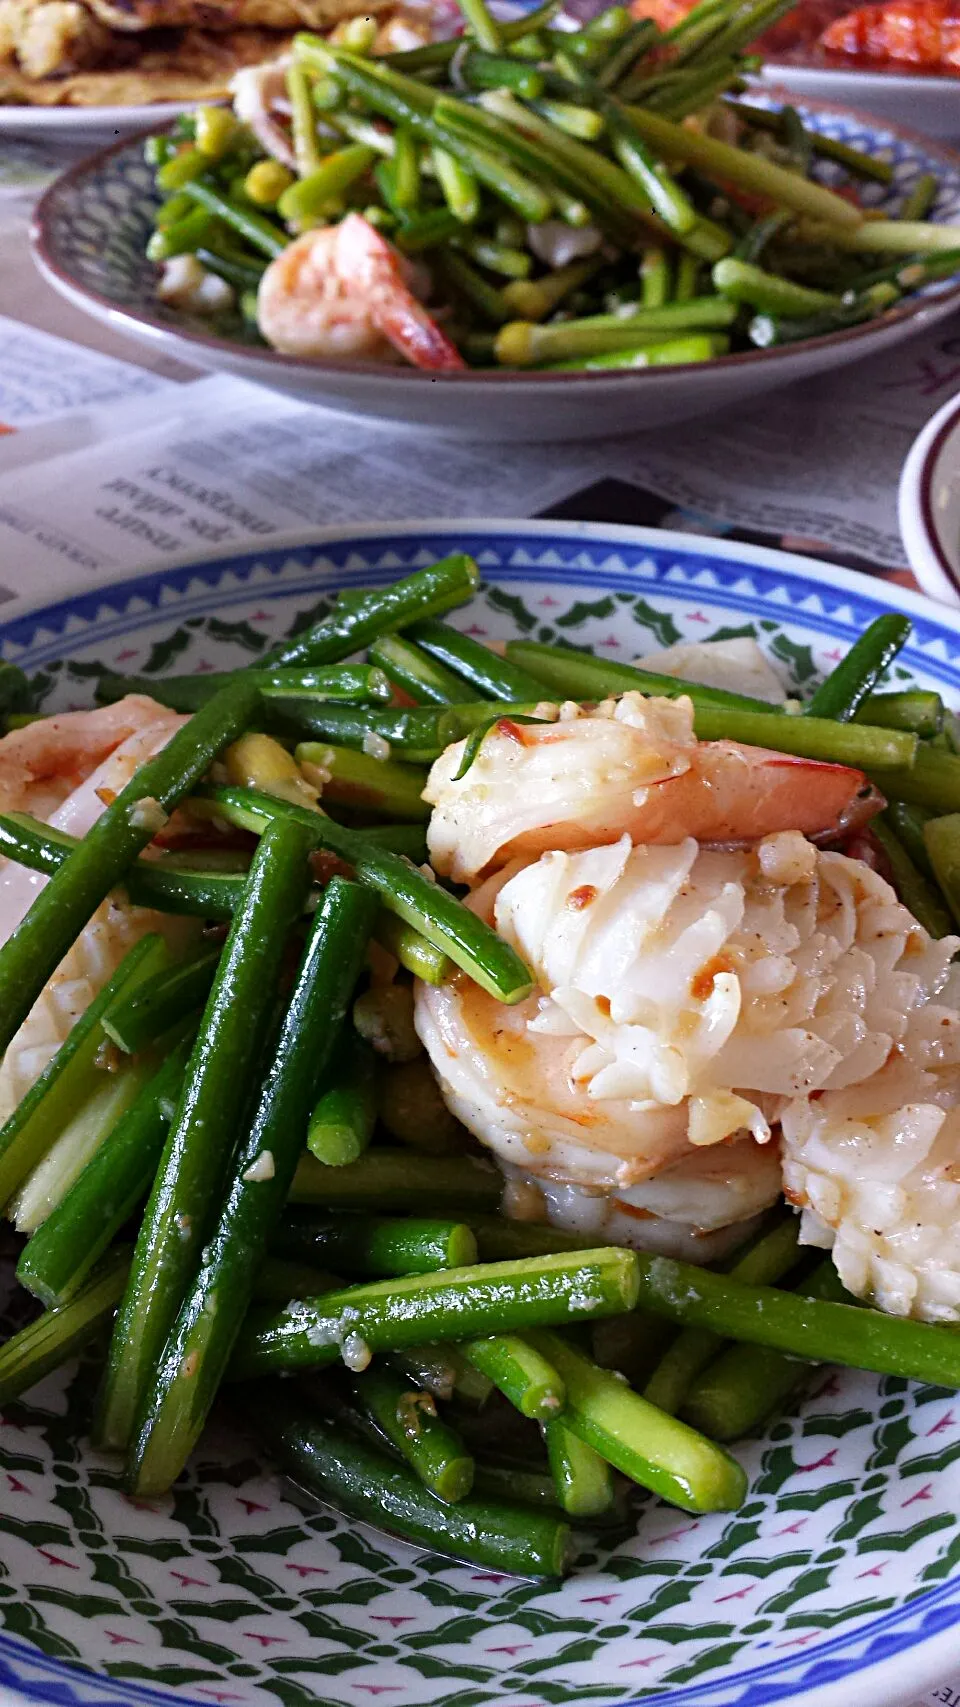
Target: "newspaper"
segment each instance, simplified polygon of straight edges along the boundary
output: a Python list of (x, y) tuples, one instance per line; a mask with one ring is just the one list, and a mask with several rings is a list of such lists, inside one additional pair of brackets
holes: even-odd
[[(888, 568), (902, 567), (904, 556), (896, 519), (896, 486), (904, 455), (924, 420), (960, 385), (960, 328), (941, 329), (878, 361), (802, 384), (708, 419), (631, 437), (558, 446), (460, 442), (334, 414), (220, 375), (178, 385), (61, 343), (8, 360), (9, 323), (0, 322), (0, 418), (60, 416), (58, 431), (23, 431), (14, 445), (0, 443), (0, 546), (14, 547), (34, 599), (65, 590), (78, 580), (105, 579), (207, 547), (219, 547), (313, 525), (465, 515), (532, 516), (601, 479), (617, 478), (703, 518), (704, 525), (749, 531)], [(103, 411), (91, 407), (114, 388), (116, 399)], [(157, 388), (165, 386), (162, 410), (155, 408)]]
[[(135, 365), (86, 349), (54, 335), (28, 327), (5, 316), (0, 316), (0, 433), (68, 417), (75, 423), (76, 443), (81, 441), (84, 414), (93, 414), (96, 424), (95, 438), (102, 440), (112, 436), (117, 403), (150, 397), (171, 383)], [(71, 444), (70, 437), (63, 438), (65, 448)]]
[(175, 389), (165, 397), (162, 414), (140, 428), (128, 423), (123, 434), (65, 454), (35, 457), (30, 433), (11, 448), (17, 465), (4, 472), (6, 447), (0, 443), (0, 556), (19, 565), (20, 588), (33, 601), (198, 551), (243, 544), (313, 525), (467, 514), (511, 516), (533, 514), (605, 470), (600, 446), (559, 466), (555, 447), (525, 450), (421, 440), (298, 404), (228, 378), (211, 378)]
[(636, 441), (634, 472), (676, 502), (738, 527), (825, 544), (886, 566), (902, 564), (903, 550), (896, 518), (897, 487), (902, 464), (913, 439), (926, 420), (960, 388), (960, 320), (954, 318), (944, 327), (887, 355), (769, 395), (752, 405), (658, 436), (656, 442)]

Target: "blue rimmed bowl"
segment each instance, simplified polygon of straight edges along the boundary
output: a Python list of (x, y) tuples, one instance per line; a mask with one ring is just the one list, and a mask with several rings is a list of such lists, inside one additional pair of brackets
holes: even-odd
[[(662, 425), (702, 414), (884, 351), (960, 307), (960, 279), (941, 281), (866, 324), (804, 342), (724, 356), (709, 363), (619, 372), (544, 373), (492, 370), (434, 374), (403, 366), (305, 361), (217, 333), (156, 300), (157, 269), (144, 255), (158, 199), (140, 140), (122, 142), (71, 168), (48, 189), (38, 206), (33, 233), (34, 258), (51, 284), (82, 310), (180, 360), (238, 375), (287, 394), (351, 413), (396, 420), (469, 438), (523, 441), (592, 437)], [(798, 109), (808, 124), (856, 148), (890, 160), (895, 172), (891, 187), (870, 186), (862, 193), (869, 206), (895, 208), (919, 175), (932, 172), (941, 186), (932, 217), (939, 222), (960, 223), (960, 154), (888, 123), (817, 102), (802, 102)]]

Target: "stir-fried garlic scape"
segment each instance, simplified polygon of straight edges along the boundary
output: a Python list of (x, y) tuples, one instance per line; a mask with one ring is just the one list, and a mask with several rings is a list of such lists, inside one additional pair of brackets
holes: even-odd
[(729, 99), (758, 62), (743, 51), (792, 0), (703, 0), (670, 25), (614, 5), (579, 30), (557, 27), (558, 0), (505, 25), (479, 0), (462, 0), (463, 37), (388, 51), (373, 17), (340, 26), (331, 41), (303, 32), (283, 58), (236, 75), (233, 113), (208, 108), (145, 145), (161, 199), (147, 255), (163, 266), (157, 293), (173, 310), (219, 316), (226, 335), (261, 338), (280, 353), (306, 361), (406, 364), (438, 375), (466, 369), (621, 370), (690, 364), (855, 329), (888, 316), (909, 295), (960, 271), (960, 226), (937, 222), (938, 185), (930, 178), (924, 199), (896, 194), (891, 161), (836, 141), (794, 112)]
[[(951, 716), (934, 693), (882, 690), (881, 676), (910, 633), (904, 618), (880, 618), (805, 707), (786, 702), (756, 646), (702, 647), (631, 666), (525, 641), (492, 651), (437, 619), (476, 590), (477, 566), (457, 553), (386, 588), (345, 595), (322, 619), (241, 671), (142, 683), (102, 676), (99, 710), (36, 718), (20, 672), (0, 669), (10, 731), (0, 741), (0, 1027), (3, 1037), (0, 1200), (25, 1239), (16, 1274), (46, 1310), (0, 1349), (0, 1400), (24, 1392), (114, 1318), (94, 1432), (140, 1495), (166, 1490), (181, 1471), (224, 1381), (285, 1468), (342, 1509), (488, 1567), (537, 1576), (564, 1572), (577, 1552), (570, 1524), (597, 1521), (619, 1496), (611, 1470), (693, 1512), (737, 1507), (746, 1479), (722, 1446), (790, 1396), (807, 1364), (827, 1360), (960, 1387), (960, 1261), (955, 1228), (960, 1176), (960, 1034), (950, 921), (959, 906), (960, 769)], [(274, 1377), (325, 1369), (302, 1400)], [(725, 686), (731, 669), (767, 696), (754, 700)]]

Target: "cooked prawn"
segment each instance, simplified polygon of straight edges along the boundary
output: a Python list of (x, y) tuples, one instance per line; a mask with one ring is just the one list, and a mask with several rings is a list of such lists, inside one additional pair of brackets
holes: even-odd
[(662, 33), (666, 33), (684, 21), (692, 8), (693, 0), (632, 0), (629, 9), (635, 19), (651, 19)]
[(434, 808), (428, 833), (431, 862), (439, 873), (466, 883), (518, 856), (537, 855), (546, 850), (579, 849), (617, 841), (625, 833), (635, 842), (671, 844), (690, 836), (712, 844), (742, 843), (790, 828), (813, 837), (835, 837), (868, 821), (883, 801), (860, 771), (726, 742), (697, 742), (693, 733), (693, 707), (690, 699), (657, 700), (632, 692), (584, 713), (574, 704), (561, 706), (558, 721), (523, 725), (504, 719), (489, 732), (465, 778), (455, 780), (463, 755), (463, 742), (448, 748), (431, 769), (424, 797)]
[(309, 230), (292, 242), (266, 269), (258, 290), (257, 315), (259, 328), (266, 340), (282, 353), (308, 359), (366, 359), (383, 362), (398, 354), (415, 366), (433, 371), (461, 370), (467, 365), (408, 286), (404, 257), (360, 214), (350, 213), (337, 225)]
[[(932, 942), (880, 876), (859, 860), (816, 848), (797, 832), (784, 832), (745, 850), (703, 850), (691, 839), (672, 847), (632, 846), (630, 840), (578, 852), (552, 852), (493, 877), (472, 899), (534, 970), (540, 993), (514, 1008), (503, 1007), (465, 981), (417, 991), (417, 1023), (447, 1100), (460, 1119), (510, 1167), (542, 1187), (551, 1218), (594, 1213), (596, 1231), (637, 1244), (664, 1239), (663, 1216), (706, 1231), (745, 1219), (778, 1196), (782, 1173), (772, 1137), (781, 1128), (786, 1192), (804, 1211), (802, 1238), (830, 1245), (845, 1284), (891, 1309), (960, 1322), (960, 1014), (941, 1001), (958, 938)], [(706, 1188), (700, 1162), (710, 1152), (738, 1165)], [(687, 1182), (686, 1206), (674, 1187)]]
[(90, 711), (72, 711), (38, 719), (0, 739), (0, 812), (23, 811), (45, 819), (129, 736), (164, 723), (171, 733), (183, 719), (144, 695), (129, 695), (114, 704)]
[[(707, 1261), (744, 1236), (752, 1218), (776, 1201), (782, 1188), (777, 1144), (760, 1147), (749, 1133), (715, 1151), (689, 1142), (689, 1108), (682, 1102), (636, 1101), (628, 1084), (593, 1083), (584, 1054), (591, 1037), (561, 1009), (547, 969), (530, 956), (542, 989), (519, 1005), (505, 1007), (465, 978), (439, 986), (417, 985), (416, 1023), (450, 1109), (476, 1137), (493, 1149), (508, 1178), (508, 1206), (518, 1187), (535, 1188), (533, 1208), (556, 1224), (609, 1241)], [(600, 861), (613, 869), (627, 857), (628, 843), (573, 856), (546, 856), (533, 867), (516, 862), (469, 897), (468, 904), (507, 935), (506, 918), (527, 904), (552, 858), (559, 864), (569, 858), (571, 874), (582, 878), (587, 863)], [(651, 860), (663, 869), (653, 898), (659, 904), (666, 865), (681, 873), (689, 863), (693, 843), (684, 850), (650, 850)], [(612, 928), (618, 931), (625, 923), (619, 908)], [(598, 1023), (604, 999), (596, 1005)]]
[(887, 3), (865, 5), (831, 22), (819, 37), (820, 45), (826, 49), (876, 64), (897, 63), (919, 66), (926, 70), (960, 70), (960, 0), (887, 0)]
[[(91, 712), (72, 712), (36, 721), (0, 740), (0, 810), (26, 810), (75, 836), (82, 836), (142, 763), (158, 751), (185, 719), (143, 696), (129, 696), (117, 704)], [(95, 994), (101, 989), (129, 948), (147, 932), (159, 930), (171, 941), (182, 941), (197, 929), (195, 923), (131, 906), (122, 896), (111, 896), (100, 906), (63, 960), (11, 1042), (0, 1064), (0, 1119), (5, 1119), (38, 1076)], [(0, 940), (5, 940), (21, 921), (46, 877), (11, 862), (0, 861)]]

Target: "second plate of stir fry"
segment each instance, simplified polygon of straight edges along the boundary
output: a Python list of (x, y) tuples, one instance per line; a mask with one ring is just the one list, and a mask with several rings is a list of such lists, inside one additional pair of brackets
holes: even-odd
[(676, 365), (823, 336), (881, 317), (903, 297), (958, 272), (960, 227), (942, 223), (936, 178), (925, 178), (881, 210), (876, 195), (894, 182), (891, 162), (849, 146), (794, 111), (739, 100), (748, 45), (764, 21), (785, 10), (781, 0), (734, 5), (707, 0), (669, 29), (615, 6), (578, 32), (556, 29), (553, 3), (511, 24), (497, 23), (479, 0), (469, 0), (463, 38), (375, 56), (375, 20), (354, 20), (332, 41), (301, 33), (286, 60), (237, 75), (233, 112), (207, 108), (146, 145), (162, 198), (147, 254), (164, 268), (157, 288), (163, 302), (201, 313), (238, 312), (272, 349), (308, 361), (402, 362), (434, 372), (496, 367), (559, 371)]
[(0, 813), (5, 940), (0, 948), (0, 1196), (19, 1237), (17, 1276), (39, 1312), (0, 1349), (0, 1402), (6, 1404), (105, 1334), (93, 1435), (132, 1494), (155, 1498), (176, 1483), (219, 1397), (311, 1495), (408, 1539), (496, 1571), (549, 1579), (575, 1567), (583, 1527), (610, 1522), (629, 1483), (693, 1513), (736, 1511), (749, 1490), (732, 1445), (802, 1394), (812, 1365), (827, 1362), (960, 1389), (956, 1155), (960, 1051), (955, 922), (960, 910), (960, 739), (949, 703), (897, 676), (910, 619), (880, 615), (812, 694), (791, 696), (753, 638), (667, 646), (631, 665), (522, 629), (503, 649), (465, 633), (480, 571), (457, 549), (383, 587), (349, 589), (243, 669), (163, 677), (95, 674), (96, 707), (42, 716), (43, 681), (5, 664)]
[(461, 36), (385, 53), (374, 20), (354, 20), (328, 37), (301, 31), (283, 58), (237, 75), (232, 107), (204, 107), (142, 143), (122, 144), (69, 170), (41, 200), (34, 237), (37, 260), (52, 283), (83, 308), (179, 355), (315, 401), (486, 439), (562, 438), (656, 425), (704, 412), (885, 348), (952, 310), (960, 284), (960, 171), (949, 152), (883, 123), (811, 102), (794, 108), (758, 94), (746, 79), (760, 64), (746, 49), (782, 0), (704, 0), (669, 28), (615, 6), (578, 31), (565, 28), (552, 3), (507, 24), (469, 0)]

